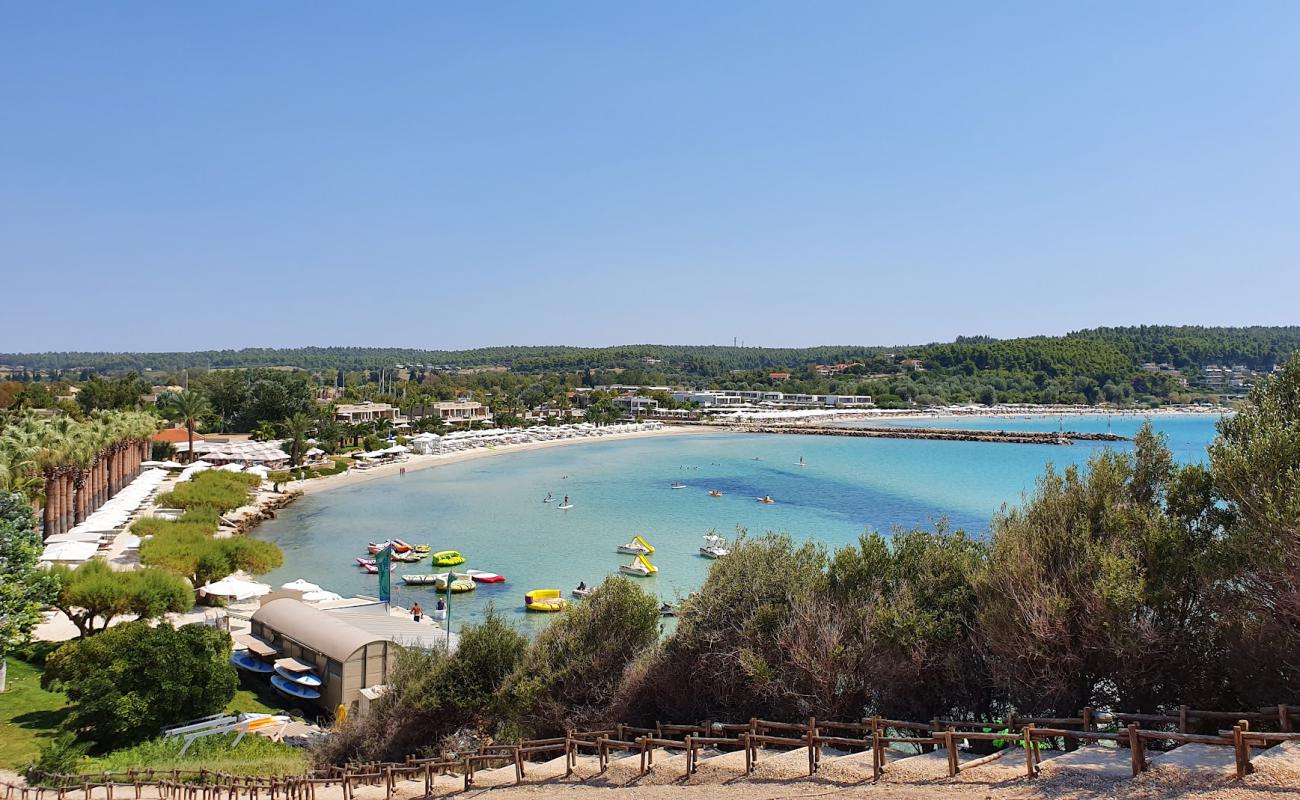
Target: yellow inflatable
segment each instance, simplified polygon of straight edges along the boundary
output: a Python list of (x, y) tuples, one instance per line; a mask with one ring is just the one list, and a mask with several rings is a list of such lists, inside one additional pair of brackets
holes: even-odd
[(433, 553), (432, 558), (432, 564), (439, 566), (455, 566), (465, 563), (465, 558), (457, 551), (446, 550)]
[[(460, 593), (473, 591), (477, 588), (475, 582), (467, 575), (454, 573), (450, 573), (451, 585), (451, 593)], [(448, 576), (439, 576), (435, 581), (435, 586), (438, 591), (443, 592), (447, 591)]]
[(562, 596), (561, 590), (555, 589), (538, 589), (531, 591), (525, 595), (525, 606), (528, 611), (539, 612), (558, 612), (567, 608), (568, 603)]

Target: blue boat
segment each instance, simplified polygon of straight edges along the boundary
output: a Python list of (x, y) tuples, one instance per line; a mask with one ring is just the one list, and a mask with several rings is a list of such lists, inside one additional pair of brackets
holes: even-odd
[(232, 653), (230, 661), (235, 667), (252, 673), (263, 674), (271, 673), (273, 669), (272, 665), (262, 660), (247, 650), (237, 650)]
[(276, 675), (301, 686), (311, 688), (319, 688), (322, 684), (321, 679), (314, 674), (308, 672), (296, 673), (290, 671), (280, 666), (275, 666), (274, 671)]
[(300, 685), (284, 678), (278, 674), (273, 674), (270, 679), (273, 687), (282, 694), (297, 699), (314, 700), (319, 699), (321, 695), (318, 690)]

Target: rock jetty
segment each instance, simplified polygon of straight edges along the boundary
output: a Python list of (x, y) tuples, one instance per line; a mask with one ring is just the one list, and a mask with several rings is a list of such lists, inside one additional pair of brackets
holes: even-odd
[(902, 427), (855, 428), (851, 427), (771, 424), (761, 425), (730, 424), (725, 427), (730, 430), (752, 433), (814, 435), (866, 438), (892, 438), (1049, 445), (1070, 445), (1077, 441), (1093, 441), (1112, 442), (1129, 441), (1128, 437), (1107, 433), (1013, 431)]

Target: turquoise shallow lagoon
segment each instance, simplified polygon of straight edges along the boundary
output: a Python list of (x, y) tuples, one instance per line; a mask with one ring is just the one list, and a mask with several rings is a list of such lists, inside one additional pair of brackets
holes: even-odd
[[(987, 532), (992, 514), (1003, 503), (1016, 503), (1048, 464), (1083, 463), (1099, 445), (1054, 446), (773, 435), (704, 434), (578, 444), (465, 461), (307, 496), (258, 529), (256, 536), (276, 542), (285, 550), (285, 566), (264, 579), (276, 585), (300, 576), (343, 594), (375, 594), (377, 577), (361, 573), (352, 562), (368, 541), (394, 537), (462, 551), (469, 560), (465, 566), (502, 573), (509, 580), (454, 598), (454, 624), (480, 619), (489, 602), (516, 619), (537, 625), (545, 615), (524, 615), (522, 593), (535, 587), (569, 590), (581, 580), (594, 584), (630, 559), (613, 548), (640, 533), (654, 545), (659, 575), (641, 580), (646, 588), (669, 601), (700, 586), (711, 562), (697, 555), (702, 535), (712, 528), (730, 538), (740, 526), (752, 532), (780, 531), (835, 547), (851, 542), (865, 530), (932, 525), (941, 519), (977, 535)], [(898, 424), (1019, 430), (1108, 430), (1129, 436), (1142, 423), (1140, 417), (1070, 417), (919, 420)], [(1181, 461), (1201, 460), (1214, 433), (1215, 418), (1207, 416), (1159, 416), (1152, 419)], [(406, 589), (395, 579), (395, 601), (406, 606), (417, 600), (430, 608), (435, 596), (430, 589)], [(564, 512), (540, 501), (548, 493), (570, 496), (575, 508)], [(399, 565), (397, 573), (433, 571), (426, 565)], [(777, 503), (759, 504), (754, 499), (769, 493)], [(721, 499), (707, 496), (710, 488), (725, 492)], [(670, 489), (675, 480), (688, 488)]]

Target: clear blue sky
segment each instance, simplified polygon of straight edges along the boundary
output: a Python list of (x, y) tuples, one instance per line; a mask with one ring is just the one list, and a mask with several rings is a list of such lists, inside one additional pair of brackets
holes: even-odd
[[(157, 349), (344, 344), (455, 348), (494, 344), (730, 343), (734, 335), (753, 345), (884, 344), (944, 340), (961, 333), (1012, 336), (1125, 323), (1296, 324), (1300, 281), (1300, 2), (702, 2), (50, 3), (2, 0), (0, 29), (0, 351)], [(112, 326), (122, 308), (134, 309), (134, 326)]]

